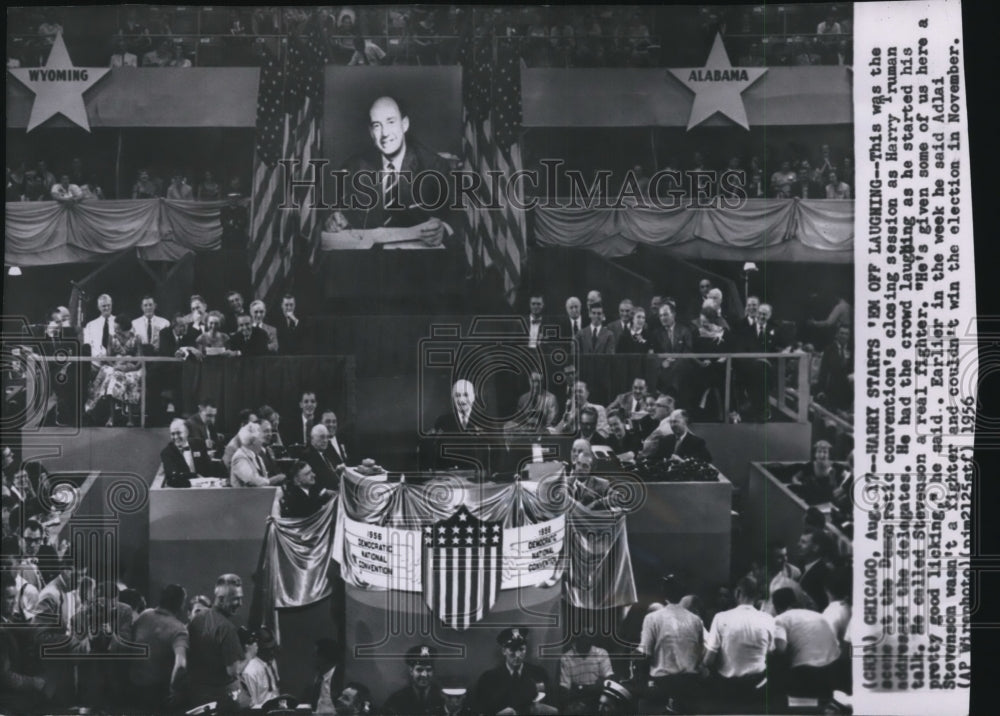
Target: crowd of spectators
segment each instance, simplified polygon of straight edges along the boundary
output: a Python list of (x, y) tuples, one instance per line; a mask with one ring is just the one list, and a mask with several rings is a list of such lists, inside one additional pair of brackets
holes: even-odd
[[(276, 634), (265, 625), (239, 629), (233, 621), (244, 605), (243, 582), (237, 574), (220, 575), (212, 597), (192, 596), (185, 585), (164, 586), (156, 608), (147, 608), (144, 595), (127, 585), (90, 577), (107, 574), (106, 565), (85, 564), (60, 537), (59, 514), (41, 508), (61, 501), (33, 499), (51, 484), (43, 467), (18, 466), (10, 449), (3, 449), (4, 482), (2, 648), (3, 705), (20, 713), (82, 705), (107, 711), (130, 708), (142, 712), (190, 708), (213, 701), (239, 710), (309, 703), (315, 713), (413, 714), (451, 705), (440, 713), (493, 714), (509, 707), (517, 713), (779, 713), (789, 697), (816, 699), (820, 708), (834, 708), (835, 691), (851, 693), (851, 546), (842, 526), (832, 527), (818, 508), (807, 511), (796, 544), (770, 543), (761, 559), (736, 570), (733, 582), (690, 591), (681, 576), (665, 575), (660, 595), (644, 594), (626, 610), (617, 635), (595, 633), (591, 625), (568, 621), (568, 648), (560, 657), (557, 682), (532, 659), (529, 629), (507, 628), (497, 635), (497, 666), (477, 675), (469, 672), (440, 682), (433, 673), (439, 656), (434, 645), (415, 644), (406, 652), (406, 669), (386, 701), (376, 704), (362, 682), (343, 683), (341, 646), (329, 638), (315, 641), (315, 674), (301, 694), (286, 694), (278, 668)], [(347, 455), (333, 411), (319, 409), (314, 391), (303, 391), (297, 414), (282, 420), (269, 405), (242, 411), (239, 430), (228, 442), (216, 427), (216, 405), (204, 399), (190, 418), (174, 420), (161, 459), (166, 487), (183, 487), (225, 465), (232, 488), (281, 485), (281, 514), (304, 519), (323, 507), (337, 490)], [(573, 443), (573, 472), (584, 485), (569, 482), (569, 495), (584, 502), (591, 486), (607, 484), (588, 475), (595, 454), (590, 441), (579, 439)], [(683, 460), (682, 439), (689, 446), (699, 439), (681, 423), (684, 411), (672, 410), (667, 418), (676, 438), (670, 449)], [(150, 647), (148, 659), (98, 660), (82, 658), (92, 654), (125, 655), (137, 644)], [(799, 472), (793, 482), (820, 490), (830, 476)], [(59, 644), (67, 659), (40, 659), (39, 646)], [(850, 472), (837, 472), (838, 490), (849, 490)], [(825, 463), (824, 445), (817, 444), (812, 465)], [(673, 408), (658, 397), (655, 409), (660, 415)], [(633, 395), (619, 396), (626, 409)], [(595, 435), (592, 445), (608, 444)]]
[[(531, 296), (529, 346), (543, 341), (538, 336), (546, 322), (557, 321), (562, 335), (572, 335), (579, 354), (666, 354), (654, 387), (650, 386), (650, 395), (635, 395), (638, 402), (667, 393), (678, 408), (687, 409), (697, 420), (741, 422), (771, 419), (770, 401), (775, 398), (778, 366), (773, 359), (739, 358), (738, 353), (804, 353), (808, 363), (811, 388), (816, 400), (849, 418), (853, 402), (853, 357), (851, 305), (841, 296), (812, 298), (813, 310), (824, 315), (799, 321), (786, 321), (756, 295), (747, 296), (741, 317), (728, 314), (723, 291), (708, 278), (701, 279), (697, 296), (654, 295), (648, 309), (626, 297), (619, 300), (616, 318), (611, 319), (610, 304), (604, 304), (600, 291), (589, 291), (585, 305), (575, 296), (565, 301), (565, 314), (556, 319), (546, 315), (542, 296)], [(559, 432), (575, 432), (578, 423), (552, 411), (544, 402), (538, 405), (541, 425)], [(562, 380), (565, 401), (559, 396), (560, 410), (571, 404), (580, 409), (580, 398), (574, 401), (575, 375)], [(730, 385), (727, 392), (725, 358), (711, 359), (710, 354), (735, 354)], [(634, 405), (622, 416), (624, 424), (641, 423), (642, 419)], [(600, 431), (607, 436), (604, 412), (598, 405)], [(798, 361), (787, 361), (792, 386)], [(699, 354), (698, 359), (682, 359), (683, 354)], [(732, 396), (727, 407), (722, 396), (728, 392)], [(657, 423), (668, 416), (660, 414)]]
[[(815, 152), (791, 151), (784, 153), (775, 161), (764, 162), (759, 155), (747, 157), (733, 154), (723, 161), (709, 161), (707, 152), (696, 150), (683, 160), (676, 155), (668, 155), (662, 165), (653, 169), (649, 161), (638, 160), (626, 172), (619, 172), (609, 183), (611, 192), (624, 189), (627, 181), (631, 181), (644, 197), (649, 193), (653, 174), (670, 171), (678, 180), (658, 179), (656, 187), (660, 199), (665, 200), (679, 190), (689, 196), (736, 196), (738, 191), (748, 198), (851, 199), (854, 195), (854, 164), (851, 156), (832, 149), (829, 144), (822, 144)], [(545, 176), (539, 166), (539, 176)], [(548, 190), (543, 185), (539, 191)]]
[(23, 161), (18, 162), (12, 167), (6, 167), (6, 185), (5, 202), (32, 201), (48, 201), (73, 202), (120, 198), (142, 199), (157, 198), (203, 201), (215, 201), (243, 196), (241, 179), (235, 175), (224, 182), (213, 169), (206, 168), (196, 179), (180, 168), (173, 170), (168, 183), (145, 167), (138, 170), (133, 184), (123, 190), (123, 195), (119, 197), (99, 179), (98, 174), (79, 157), (74, 157), (67, 166), (58, 167), (51, 171), (47, 162), (42, 159), (33, 164)]
[(56, 34), (65, 30), (71, 48), (89, 57), (102, 55), (111, 67), (253, 66), (261, 45), (278, 54), (282, 39), (309, 32), (321, 37), (327, 49), (327, 63), (345, 65), (370, 64), (458, 64), (462, 37), (469, 29), (514, 41), (527, 67), (628, 67), (685, 66), (690, 61), (664, 39), (675, 28), (688, 28), (699, 52), (706, 51), (717, 33), (724, 34), (731, 55), (741, 66), (851, 64), (851, 29), (849, 6), (813, 6), (775, 10), (766, 6), (696, 7), (657, 10), (647, 6), (613, 6), (586, 8), (414, 6), (351, 6), (308, 8), (263, 6), (257, 8), (128, 6), (88, 18), (66, 9), (20, 10), (12, 14), (7, 67), (27, 67), (43, 65)]

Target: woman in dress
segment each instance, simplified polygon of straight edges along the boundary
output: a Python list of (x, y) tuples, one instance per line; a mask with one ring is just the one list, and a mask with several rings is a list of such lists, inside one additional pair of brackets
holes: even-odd
[(830, 443), (824, 440), (818, 440), (813, 447), (813, 459), (793, 477), (790, 488), (810, 505), (829, 503), (834, 502), (834, 493), (840, 489), (844, 480), (845, 472), (841, 467), (833, 463), (830, 455), (832, 447)]
[(156, 198), (158, 195), (158, 189), (156, 185), (152, 180), (147, 170), (143, 169), (138, 172), (137, 180), (133, 187), (132, 196), (133, 199), (143, 199)]
[(197, 195), (197, 201), (218, 201), (221, 197), (221, 188), (219, 184), (215, 179), (213, 173), (209, 170), (205, 170), (202, 181), (198, 188)]
[(655, 352), (649, 339), (648, 327), (646, 323), (645, 309), (637, 306), (634, 311), (631, 324), (620, 336), (616, 348), (616, 353), (648, 354)]
[(115, 318), (115, 330), (110, 339), (107, 356), (120, 358), (110, 362), (102, 362), (91, 384), (90, 395), (85, 408), (87, 414), (93, 424), (134, 427), (138, 425), (142, 390), (142, 365), (137, 361), (120, 360), (125, 357), (136, 357), (139, 353), (139, 340), (132, 330), (130, 318), (118, 314)]

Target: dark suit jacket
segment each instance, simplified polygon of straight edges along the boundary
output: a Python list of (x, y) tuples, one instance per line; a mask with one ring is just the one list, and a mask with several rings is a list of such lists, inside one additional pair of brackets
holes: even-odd
[(474, 434), (484, 432), (481, 422), (477, 417), (477, 411), (474, 406), (464, 429), (461, 425), (458, 417), (453, 410), (438, 417), (434, 426), (436, 431), (448, 434)]
[[(382, 183), (377, 173), (372, 179), (363, 179), (359, 172), (382, 172), (382, 157), (374, 147), (348, 160), (343, 167), (349, 172), (345, 184), (345, 198), (348, 205), (353, 201), (372, 205), (366, 209), (349, 209), (342, 211), (353, 229), (370, 229), (384, 226), (395, 227), (410, 227), (422, 223), (433, 216), (449, 224), (454, 230), (458, 230), (458, 221), (453, 218), (450, 208), (453, 203), (454, 190), (451, 184), (449, 163), (417, 142), (407, 138), (403, 167), (396, 169), (400, 173), (395, 202), (387, 206), (383, 201)], [(413, 181), (421, 172), (435, 171), (448, 180), (448, 201), (442, 205), (439, 200), (440, 182), (426, 180), (415, 186)], [(356, 176), (367, 188), (359, 192), (353, 181)], [(431, 212), (410, 206), (441, 206)], [(410, 177), (403, 176), (404, 172), (411, 172)]]
[[(309, 444), (308, 432), (304, 441), (303, 431), (302, 412), (283, 418), (280, 423), (279, 430), (282, 441), (285, 446)], [(311, 430), (319, 421), (317, 412), (308, 424), (308, 430)]]
[(196, 339), (201, 334), (196, 330), (189, 326), (179, 341), (173, 332), (172, 326), (168, 326), (159, 332), (159, 352), (160, 356), (173, 357), (180, 347), (194, 347)]
[(327, 453), (328, 457), (334, 459), (336, 465), (344, 464), (348, 458), (348, 453), (347, 446), (342, 437), (339, 434), (336, 439), (340, 449), (340, 453), (335, 450), (331, 444)]
[(594, 338), (592, 326), (588, 325), (580, 330), (575, 339), (578, 349), (581, 354), (614, 354), (616, 341), (614, 335), (607, 327), (603, 326), (599, 329), (596, 339)]
[(249, 339), (245, 338), (241, 332), (237, 332), (231, 335), (229, 346), (231, 350), (240, 351), (241, 355), (246, 356), (259, 356), (269, 354), (267, 333), (258, 328), (252, 328)]
[(847, 377), (853, 372), (853, 356), (849, 348), (846, 357), (841, 357), (837, 344), (833, 343), (823, 352), (818, 379), (818, 392), (825, 394), (824, 406), (832, 408), (849, 408), (853, 403), (853, 387)]
[(606, 327), (612, 332), (615, 337), (616, 344), (623, 334), (629, 331), (629, 327), (624, 324), (620, 318), (618, 318), (606, 324)]
[(330, 489), (335, 490), (339, 489), (339, 480), (335, 468), (340, 464), (332, 448), (327, 447), (322, 453), (310, 445), (303, 454), (302, 458), (312, 467), (316, 475), (316, 486), (321, 489)]
[(189, 441), (199, 441), (204, 444), (210, 439), (214, 444), (212, 447), (220, 457), (225, 447), (225, 442), (220, 432), (216, 429), (214, 425), (210, 428), (205, 424), (200, 415), (196, 413), (186, 421), (189, 432)]
[(799, 580), (800, 586), (814, 601), (818, 610), (822, 611), (829, 603), (824, 587), (827, 573), (829, 571), (825, 561), (821, 559), (808, 570), (804, 570)]
[(573, 487), (569, 490), (569, 495), (585, 506), (593, 508), (600, 507), (610, 491), (610, 482), (606, 479), (590, 474), (583, 483), (578, 479), (574, 482)]
[(660, 437), (649, 458), (654, 460), (667, 458), (675, 454), (682, 458), (695, 458), (710, 463), (712, 458), (704, 439), (688, 431), (678, 447), (677, 438), (672, 434)]
[(607, 438), (603, 440), (603, 444), (608, 445), (617, 456), (627, 452), (634, 452), (637, 456), (642, 447), (642, 438), (634, 432), (630, 431), (626, 431), (625, 435), (621, 440), (612, 434)]
[(737, 337), (742, 335), (748, 347), (742, 350), (750, 352), (779, 352), (784, 346), (779, 336), (776, 324), (772, 321), (763, 328), (760, 336), (757, 335), (756, 330), (745, 329), (745, 333), (734, 333), (733, 336), (738, 341)]
[(651, 336), (654, 352), (659, 353), (687, 353), (692, 352), (693, 340), (690, 329), (676, 322), (673, 328), (673, 342), (669, 340), (668, 334), (666, 329), (662, 327), (658, 330), (654, 331)]
[(317, 484), (310, 487), (308, 491), (304, 491), (299, 487), (290, 485), (283, 488), (283, 494), (280, 502), (281, 508), (281, 516), (287, 518), (302, 518), (310, 516), (318, 510), (332, 497), (328, 494), (324, 496), (320, 495), (322, 488)]
[(636, 340), (631, 331), (624, 331), (617, 340), (616, 353), (621, 354), (644, 354), (656, 351), (651, 339), (651, 334), (645, 326), (640, 334), (640, 340)]
[(756, 352), (758, 348), (758, 344), (756, 334), (756, 321), (752, 326), (746, 317), (734, 322), (731, 332), (731, 346), (733, 351), (750, 352)]
[(284, 316), (280, 316), (275, 321), (274, 325), (276, 329), (279, 349), (279, 353), (283, 355), (303, 355), (309, 353), (312, 347), (311, 338), (312, 340), (311, 326), (305, 319), (299, 318), (294, 327), (290, 327), (287, 320)]
[(504, 663), (483, 673), (479, 679), (472, 695), (471, 703), (475, 712), (492, 715), (505, 708), (510, 707), (520, 714), (527, 714), (538, 693), (537, 683), (545, 684), (545, 693), (551, 695), (550, 680), (546, 671), (538, 665), (526, 662), (522, 666), (519, 678), (514, 678)]
[(203, 443), (189, 438), (189, 445), (192, 451), (192, 457), (196, 472), (191, 472), (181, 452), (172, 441), (160, 453), (166, 485), (172, 487), (184, 487), (189, 486), (188, 480), (198, 476), (209, 476), (212, 471), (211, 464)]

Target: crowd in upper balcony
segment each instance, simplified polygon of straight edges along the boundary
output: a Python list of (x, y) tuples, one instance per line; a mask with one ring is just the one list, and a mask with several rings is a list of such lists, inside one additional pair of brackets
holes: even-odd
[(696, 6), (661, 8), (650, 6), (557, 7), (409, 6), (273, 7), (130, 6), (98, 8), (17, 8), (9, 13), (7, 68), (42, 66), (57, 35), (63, 33), (75, 63), (82, 66), (139, 67), (244, 66), (258, 65), (261, 46), (278, 56), (286, 40), (308, 31), (323, 37), (328, 63), (342, 65), (451, 65), (459, 63), (463, 36), (469, 30), (513, 42), (528, 67), (633, 67), (686, 66), (703, 61), (717, 33), (724, 37), (730, 58), (739, 66), (845, 65), (851, 63), (851, 6), (814, 5), (794, 6)]

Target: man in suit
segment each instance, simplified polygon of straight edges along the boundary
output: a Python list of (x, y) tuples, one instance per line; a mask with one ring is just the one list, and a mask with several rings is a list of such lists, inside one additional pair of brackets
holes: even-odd
[(829, 539), (826, 533), (822, 530), (814, 528), (807, 528), (800, 537), (797, 546), (801, 565), (801, 576), (798, 581), (802, 589), (813, 601), (820, 612), (827, 607), (829, 600), (824, 587), (829, 569), (826, 559), (830, 549)]
[(551, 433), (568, 435), (573, 434), (582, 429), (584, 422), (590, 422), (584, 418), (584, 410), (589, 409), (596, 413), (597, 419), (594, 431), (605, 439), (609, 434), (606, 413), (604, 406), (589, 402), (589, 390), (585, 381), (575, 381), (573, 396), (568, 402), (562, 420), (555, 426), (549, 429)]
[(211, 464), (203, 444), (190, 440), (188, 428), (184, 420), (177, 418), (170, 423), (170, 443), (161, 450), (161, 469), (165, 478), (165, 485), (169, 487), (189, 487), (191, 478), (212, 475)]
[[(348, 176), (342, 211), (334, 211), (326, 223), (328, 229), (370, 229), (382, 227), (421, 227), (420, 240), (431, 247), (441, 245), (447, 235), (452, 235), (455, 222), (450, 215), (453, 192), (450, 179), (450, 163), (406, 136), (410, 126), (406, 112), (393, 97), (383, 96), (375, 100), (368, 111), (369, 133), (374, 146), (362, 154), (351, 158), (345, 165)], [(419, 175), (432, 173), (441, 178), (437, 181), (418, 181)]]
[[(186, 421), (191, 440), (201, 442), (205, 447), (208, 457), (213, 460), (217, 459), (221, 461), (221, 454), (226, 443), (216, 427), (217, 407), (212, 399), (204, 399), (198, 405), (198, 412)], [(221, 462), (216, 467), (216, 472), (221, 466)]]
[(621, 301), (619, 305), (619, 317), (607, 325), (607, 328), (611, 331), (614, 336), (616, 345), (623, 332), (628, 331), (631, 325), (631, 321), (634, 311), (634, 305), (632, 301), (626, 298)]
[(282, 432), (282, 440), (286, 446), (297, 445), (308, 445), (310, 441), (311, 431), (318, 421), (316, 414), (317, 401), (316, 394), (312, 391), (307, 390), (302, 393), (299, 404), (300, 414), (280, 422), (279, 428)]
[(609, 329), (603, 326), (604, 312), (601, 304), (595, 304), (590, 307), (590, 324), (579, 332), (575, 337), (577, 348), (580, 354), (614, 354), (616, 342), (614, 335)]
[(732, 330), (734, 350), (752, 352), (756, 343), (757, 323), (757, 318), (760, 302), (757, 296), (752, 295), (747, 297), (745, 305), (745, 316), (733, 326)]
[(621, 457), (623, 461), (630, 461), (642, 450), (642, 439), (634, 432), (626, 429), (627, 422), (621, 412), (617, 410), (608, 410), (607, 416), (610, 434), (604, 442), (617, 455)]
[(580, 438), (574, 441), (571, 452), (573, 457), (572, 470), (566, 475), (567, 496), (592, 509), (607, 506), (607, 497), (610, 490), (610, 482), (606, 479), (593, 475), (591, 471), (594, 459), (591, 443), (586, 438)]
[(464, 379), (459, 379), (454, 383), (451, 393), (452, 410), (440, 416), (435, 423), (435, 432), (448, 434), (465, 433), (483, 433), (480, 420), (476, 413), (475, 397), (476, 398), (475, 388), (471, 381)]
[(267, 336), (268, 343), (267, 348), (270, 353), (277, 353), (279, 349), (278, 333), (276, 328), (264, 322), (266, 311), (266, 307), (263, 301), (255, 300), (250, 305), (250, 315), (253, 323), (253, 327), (264, 331)]
[(647, 313), (647, 327), (650, 332), (653, 332), (660, 327), (659, 312), (660, 307), (664, 304), (664, 299), (662, 295), (655, 295), (651, 298), (649, 311)]
[(618, 395), (607, 407), (607, 411), (615, 410), (619, 410), (629, 417), (644, 410), (645, 397), (647, 394), (647, 386), (646, 381), (642, 378), (635, 378), (632, 385), (632, 390)]
[(158, 341), (158, 355), (166, 357), (191, 357), (196, 353), (195, 342), (200, 333), (188, 324), (184, 313), (176, 313), (171, 324), (160, 331)]
[(568, 327), (568, 331), (565, 335), (571, 338), (575, 338), (578, 333), (584, 326), (584, 322), (581, 316), (581, 310), (582, 304), (578, 297), (573, 296), (567, 299), (565, 304), (565, 308), (567, 316), (563, 324), (564, 327)]
[(555, 395), (544, 389), (542, 374), (534, 370), (529, 376), (530, 390), (518, 397), (517, 408), (518, 421), (523, 427), (531, 429), (543, 429), (555, 423), (558, 417), (558, 405)]
[(676, 310), (672, 304), (664, 303), (659, 310), (660, 328), (652, 333), (651, 342), (656, 353), (688, 353), (692, 351), (693, 339), (690, 329), (677, 323), (676, 316)]
[(238, 330), (238, 318), (243, 315), (247, 315), (244, 304), (243, 296), (237, 291), (232, 290), (227, 293), (226, 297), (228, 308), (225, 314), (225, 331), (231, 334)]
[(309, 344), (308, 327), (296, 314), (296, 298), (290, 294), (286, 294), (282, 299), (282, 315), (276, 326), (278, 344), (283, 355), (302, 355), (307, 353), (310, 348)]
[(676, 399), (671, 393), (660, 393), (651, 400), (647, 399), (645, 413), (639, 420), (633, 420), (633, 432), (643, 441), (651, 435), (669, 416), (676, 409)]
[(690, 432), (688, 428), (688, 416), (685, 410), (677, 409), (672, 412), (667, 420), (667, 426), (661, 426), (655, 430), (645, 442), (641, 452), (641, 456), (650, 460), (657, 460), (666, 458), (678, 462), (689, 459), (696, 459), (710, 463), (712, 458), (704, 439)]
[(190, 313), (187, 317), (187, 321), (193, 330), (199, 335), (207, 331), (208, 304), (202, 296), (196, 294), (191, 296), (190, 301)]
[(542, 335), (542, 329), (544, 305), (544, 298), (540, 295), (532, 295), (529, 301), (529, 314), (528, 318), (529, 332), (528, 346), (531, 348), (537, 348)]
[(817, 390), (816, 400), (828, 408), (839, 409), (850, 409), (853, 404), (853, 385), (852, 376), (854, 371), (853, 358), (850, 345), (851, 331), (848, 326), (840, 326), (837, 330), (834, 342), (824, 351), (821, 362)]
[[(748, 397), (752, 419), (766, 420), (770, 417), (769, 394), (774, 381), (773, 374), (775, 368), (769, 359), (759, 358), (735, 362), (737, 373)], [(784, 346), (775, 327), (771, 324), (772, 307), (765, 303), (758, 306), (756, 318), (756, 324), (753, 331), (746, 334), (746, 350), (761, 353), (772, 353), (781, 351)]]
[(329, 433), (323, 424), (317, 424), (311, 430), (309, 447), (305, 451), (302, 457), (312, 468), (316, 476), (316, 482), (320, 488), (329, 489), (337, 489), (340, 475), (343, 470), (343, 463), (338, 463), (329, 442)]
[(112, 298), (106, 294), (101, 294), (97, 300), (97, 305), (101, 315), (85, 324), (83, 334), (83, 343), (90, 348), (90, 356), (102, 356), (107, 355), (111, 340), (115, 330), (115, 317), (112, 313), (113, 307)]
[(321, 412), (321, 420), (328, 433), (329, 451), (327, 454), (334, 460), (334, 466), (346, 464), (347, 460), (347, 452), (346, 447), (342, 441), (338, 438), (338, 418), (333, 410), (328, 409)]
[(141, 302), (142, 315), (132, 321), (132, 329), (139, 341), (145, 354), (152, 355), (158, 354), (160, 332), (170, 326), (170, 321), (156, 314), (156, 301), (151, 295), (145, 295)]
[(267, 346), (268, 342), (267, 335), (260, 329), (253, 327), (251, 317), (245, 313), (236, 317), (237, 332), (230, 337), (229, 349), (243, 356), (263, 356), (269, 353)]
[(313, 467), (307, 461), (296, 461), (291, 471), (292, 477), (292, 484), (285, 487), (280, 501), (281, 509), (281, 516), (285, 518), (303, 518), (311, 516), (333, 497), (333, 491), (319, 487)]

